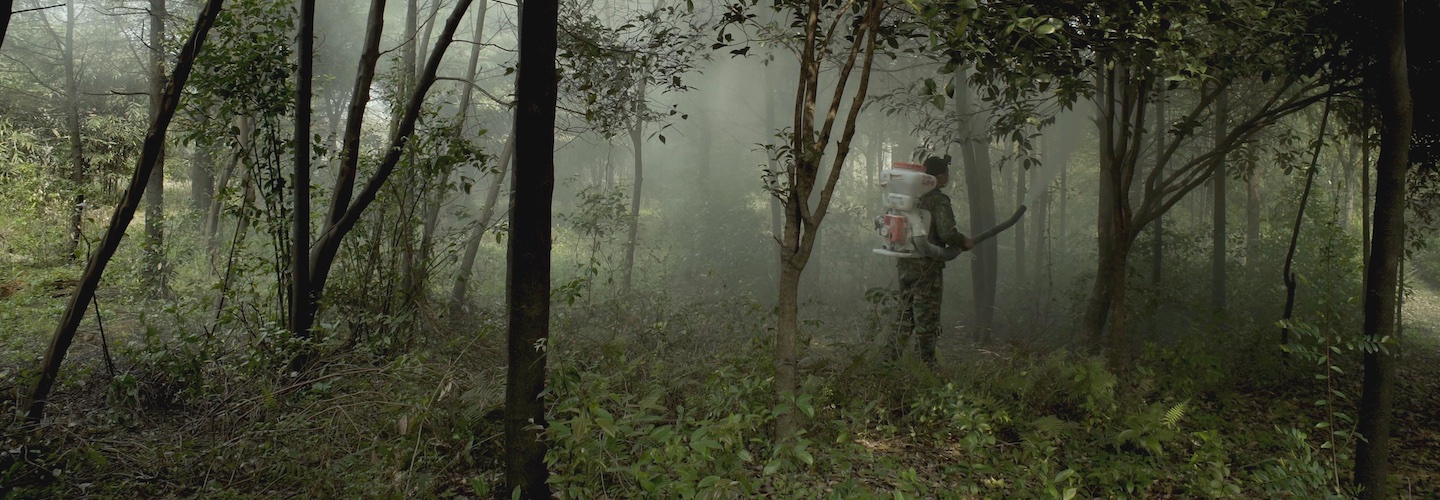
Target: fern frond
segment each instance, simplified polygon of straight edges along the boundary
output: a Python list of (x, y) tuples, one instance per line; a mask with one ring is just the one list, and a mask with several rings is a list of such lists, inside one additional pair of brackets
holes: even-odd
[(1169, 428), (1178, 428), (1178, 425), (1185, 416), (1188, 409), (1188, 400), (1177, 403), (1166, 411), (1162, 419), (1162, 423)]

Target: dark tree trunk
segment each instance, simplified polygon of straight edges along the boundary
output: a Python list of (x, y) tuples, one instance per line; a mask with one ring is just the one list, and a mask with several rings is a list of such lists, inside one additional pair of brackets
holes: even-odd
[[(361, 216), (374, 200), (393, 172), (414, 131), (426, 93), (433, 84), (438, 67), (471, 0), (459, 0), (446, 22), (423, 74), (408, 98), (408, 102), (383, 157), (378, 163), (376, 170), (352, 201), (350, 197), (355, 179), (355, 168), (358, 162), (360, 131), (366, 102), (369, 96), (369, 84), (373, 77), (383, 19), (384, 0), (374, 0), (372, 4), (364, 49), (346, 128), (342, 165), (336, 181), (335, 198), (325, 225), (312, 247), (310, 254), (310, 297), (317, 302), (322, 299), (325, 285), (344, 236), (359, 222)], [(297, 363), (301, 364), (309, 358), (309, 352), (297, 357)], [(318, 309), (313, 305), (306, 310), (313, 315)], [(303, 337), (308, 337), (311, 332), (296, 332)], [(313, 325), (313, 318), (306, 321)]]
[(520, 10), (519, 68), (516, 88), (515, 159), (509, 220), (510, 232), (507, 249), (508, 360), (504, 436), (506, 491), (519, 490), (520, 498), (550, 498), (544, 457), (548, 448), (541, 435), (546, 424), (544, 391), (549, 332), (552, 201), (554, 182), (554, 138), (557, 91), (556, 67), (558, 2), (533, 0), (523, 3)]
[[(956, 72), (956, 111), (962, 127), (961, 142), (968, 202), (970, 226), (972, 232), (996, 226), (995, 202), (988, 134), (983, 130), (984, 122), (979, 118), (973, 101), (974, 97), (967, 84), (963, 72)], [(972, 326), (976, 341), (989, 342), (993, 324), (998, 276), (998, 242), (990, 241), (979, 244), (971, 250), (972, 294), (974, 320)]]
[(1352, 225), (1354, 216), (1356, 191), (1356, 148), (1354, 143), (1349, 141), (1346, 149), (1347, 153), (1344, 160), (1342, 173), (1344, 188), (1342, 194), (1340, 219), (1339, 223), (1342, 233), (1348, 233)]
[[(866, 11), (849, 42), (849, 53), (839, 53), (841, 63), (829, 102), (817, 113), (817, 95), (820, 84), (820, 50), (816, 45), (820, 35), (820, 1), (812, 0), (798, 13), (804, 16), (803, 46), (799, 48), (800, 69), (797, 81), (792, 130), (789, 135), (792, 157), (784, 175), (789, 188), (783, 192), (784, 229), (780, 243), (780, 281), (776, 330), (775, 393), (777, 401), (795, 397), (798, 386), (799, 345), (798, 296), (801, 277), (810, 257), (849, 152), (858, 117), (866, 98), (883, 2), (871, 0), (865, 4)], [(777, 415), (774, 433), (779, 440), (792, 439), (797, 429), (794, 409)], [(826, 177), (820, 177), (824, 153), (830, 143), (836, 119), (844, 116)], [(849, 79), (858, 62), (860, 70), (859, 81), (853, 93), (847, 92)], [(842, 100), (848, 95), (852, 98), (845, 115), (838, 113)], [(810, 201), (818, 188), (818, 203), (812, 207)]]
[(630, 202), (630, 215), (625, 252), (623, 271), (623, 289), (627, 291), (631, 290), (634, 264), (634, 257), (638, 240), (639, 220), (643, 181), (643, 139), (645, 100), (645, 83), (642, 77), (637, 93), (637, 99), (634, 105), (634, 123), (630, 130), (634, 158), (633, 169), (632, 190)]
[[(792, 194), (782, 207), (784, 218), (780, 247), (779, 294), (777, 299), (777, 329), (776, 358), (776, 383), (778, 400), (795, 396), (795, 391), (798, 386), (798, 314), (801, 280), (809, 248), (805, 248), (804, 241), (813, 241), (813, 237), (807, 239), (801, 230), (805, 225), (801, 221), (799, 203), (803, 203), (804, 198), (797, 198)], [(795, 427), (793, 412), (788, 412), (776, 422), (776, 436), (785, 439), (794, 435)], [(793, 328), (784, 325), (795, 325)]]
[(1258, 276), (1261, 271), (1260, 267), (1261, 231), (1261, 174), (1258, 163), (1258, 153), (1252, 145), (1245, 150), (1245, 169), (1249, 174), (1246, 180), (1247, 191), (1246, 206), (1246, 240), (1245, 263), (1249, 276)]
[(419, 202), (423, 210), (423, 217), (421, 221), (421, 232), (419, 246), (411, 263), (410, 284), (407, 292), (412, 302), (418, 304), (427, 300), (429, 284), (430, 269), (437, 231), (439, 227), (440, 216), (447, 194), (444, 185), (449, 175), (449, 169), (445, 169), (442, 176), (429, 181), (431, 189), (422, 191)]
[[(1032, 281), (1038, 290), (1044, 292), (1038, 296), (1048, 302), (1051, 290), (1047, 284), (1041, 283), (1046, 273), (1050, 237), (1049, 230), (1051, 222), (1050, 213), (1054, 192), (1050, 187), (1055, 178), (1051, 178), (1051, 184), (1034, 186), (1044, 192), (1037, 198), (1037, 205), (1034, 209), (1034, 223), (1032, 228), (1033, 256), (1032, 272), (1034, 277)], [(1064, 168), (1063, 164), (1055, 163), (1059, 156), (1052, 137), (1042, 135), (1042, 149), (1041, 156), (1043, 168)]]
[(1131, 72), (1131, 68), (1117, 63), (1102, 71), (1097, 93), (1099, 134), (1099, 176), (1097, 230), (1097, 273), (1082, 325), (1087, 334), (1090, 348), (1100, 351), (1108, 323), (1109, 362), (1112, 369), (1119, 371), (1128, 366), (1131, 347), (1126, 335), (1127, 329), (1126, 291), (1128, 264), (1134, 241), (1145, 224), (1135, 222), (1130, 192), (1141, 146), (1148, 79)]
[[(1364, 291), (1368, 289), (1367, 281), (1369, 276), (1368, 267), (1370, 263), (1372, 202), (1371, 194), (1372, 190), (1370, 178), (1371, 174), (1371, 145), (1368, 139), (1368, 126), (1365, 132), (1361, 133), (1362, 147), (1361, 189), (1362, 213), (1360, 218), (1362, 223), (1361, 233), (1362, 261), (1367, 270), (1363, 275), (1361, 299), (1362, 305), (1368, 296)], [(1370, 119), (1370, 103), (1362, 103), (1362, 123), (1368, 124)]]
[[(1164, 166), (1161, 160), (1161, 154), (1166, 148), (1166, 141), (1169, 129), (1166, 114), (1164, 86), (1157, 84), (1155, 108), (1155, 136), (1156, 148), (1154, 168), (1163, 173)], [(1164, 217), (1162, 213), (1153, 223), (1152, 232), (1152, 256), (1151, 283), (1158, 286), (1163, 279), (1164, 261), (1163, 249), (1164, 245)]]
[(1136, 232), (1131, 229), (1129, 198), (1121, 187), (1125, 185), (1124, 147), (1119, 145), (1125, 132), (1117, 125), (1117, 92), (1127, 92), (1124, 88), (1117, 90), (1115, 86), (1126, 79), (1112, 75), (1102, 84), (1100, 122), (1099, 184), (1097, 228), (1098, 241), (1097, 272), (1083, 321), (1090, 347), (1098, 352), (1106, 344), (1104, 334), (1108, 323), (1108, 343), (1111, 368), (1121, 369), (1128, 360), (1129, 343), (1126, 337), (1126, 295), (1128, 262)]
[(3, 43), (7, 34), (13, 8), (13, 0), (0, 0), (0, 47), (3, 47)]
[(193, 62), (223, 4), (223, 0), (209, 0), (199, 15), (191, 35), (181, 50), (155, 117), (149, 125), (135, 171), (121, 201), (116, 208), (106, 233), (92, 254), (62, 316), (40, 367), (40, 375), (28, 397), (26, 418), (29, 423), (38, 423), (43, 417), (45, 404), (58, 375), (59, 369), (89, 304), (93, 299), (106, 266), (116, 251), (139, 205), (149, 180), (159, 161), (168, 127), (178, 105), (182, 89), (190, 73)]
[[(73, 201), (71, 208), (70, 239), (67, 252), (68, 257), (73, 260), (78, 258), (79, 244), (83, 237), (83, 216), (85, 201), (86, 178), (81, 125), (80, 118), (79, 88), (75, 65), (76, 61), (74, 46), (74, 30), (76, 23), (75, 9), (72, 2), (66, 2), (67, 15), (65, 28), (64, 65), (66, 84), (66, 123), (70, 153), (70, 177), (74, 190)], [(10, 8), (3, 9), (8, 20)]]
[[(1097, 92), (1099, 111), (1099, 185), (1097, 203), (1097, 267), (1096, 276), (1083, 321), (1089, 347), (1096, 352), (1102, 350), (1105, 328), (1113, 308), (1113, 300), (1117, 287), (1124, 291), (1128, 253), (1121, 251), (1125, 224), (1129, 218), (1124, 216), (1126, 196), (1120, 193), (1120, 167), (1115, 146), (1116, 135), (1124, 133), (1116, 130), (1115, 70), (1107, 70)], [(1112, 344), (1117, 342), (1112, 333)]]
[[(1213, 246), (1211, 268), (1212, 275), (1211, 286), (1211, 308), (1217, 313), (1224, 313), (1227, 308), (1227, 279), (1226, 273), (1227, 241), (1226, 236), (1227, 202), (1227, 189), (1226, 184), (1228, 177), (1224, 153), (1216, 157), (1217, 166), (1212, 177), (1213, 210), (1212, 229), (1212, 240)], [(1228, 112), (1227, 92), (1222, 91), (1217, 99), (1214, 123), (1214, 140), (1217, 148), (1228, 132), (1227, 120)]]
[[(1391, 0), (1377, 5), (1381, 42), (1374, 75), (1376, 103), (1381, 116), (1380, 151), (1377, 166), (1373, 240), (1366, 280), (1364, 311), (1364, 335), (1367, 342), (1393, 342), (1397, 314), (1398, 269), (1404, 250), (1406, 179), (1413, 122), (1413, 104), (1408, 76), (1405, 35), (1404, 0)], [(1392, 344), (1364, 351), (1364, 377), (1356, 430), (1363, 439), (1357, 440), (1354, 477), (1357, 484), (1362, 487), (1361, 499), (1388, 499), (1390, 438), (1395, 370), (1393, 353), (1397, 346)]]
[[(351, 201), (356, 179), (361, 135), (365, 110), (370, 98), (370, 91), (375, 72), (375, 66), (379, 56), (379, 45), (383, 27), (383, 20), (386, 0), (372, 0), (367, 22), (367, 27), (355, 83), (352, 90), (341, 141), (341, 159), (333, 190), (331, 205), (324, 224), (327, 229), (341, 220)], [(312, 273), (318, 272), (318, 268), (312, 265)]]
[(300, 16), (297, 35), (298, 69), (296, 89), (296, 112), (294, 132), (295, 158), (293, 231), (291, 273), (291, 332), (309, 332), (315, 313), (308, 311), (316, 304), (309, 281), (310, 203), (311, 143), (311, 107), (314, 43), (315, 0), (300, 0)]
[[(1324, 143), (1325, 130), (1327, 125), (1329, 113), (1329, 102), (1327, 99), (1320, 124), (1320, 131), (1309, 168), (1306, 173), (1306, 178), (1292, 230), (1292, 236), (1289, 243), (1282, 270), (1282, 277), (1286, 290), (1286, 299), (1282, 315), (1282, 320), (1287, 321), (1293, 318), (1296, 289), (1298, 285), (1297, 278), (1292, 270), (1293, 260), (1297, 247), (1300, 230), (1318, 167), (1319, 154)], [(1289, 327), (1282, 322), (1280, 340), (1281, 346), (1289, 343)]]
[[(404, 161), (407, 167), (400, 173), (402, 182), (415, 188), (394, 191), (398, 204), (395, 239), (391, 246), (399, 248), (401, 262), (398, 268), (403, 278), (402, 287), (404, 299), (413, 305), (419, 285), (419, 271), (416, 266), (416, 254), (415, 233), (413, 225), (414, 205), (426, 197), (428, 188), (417, 165), (417, 152), (410, 148), (405, 154)], [(401, 36), (400, 91), (394, 96), (397, 101), (407, 96), (414, 89), (418, 74), (417, 61), (423, 57), (418, 55), (420, 42), (418, 38), (418, 0), (407, 0), (404, 30)], [(391, 136), (396, 135), (402, 115), (391, 114)]]
[[(168, 271), (165, 257), (164, 234), (164, 178), (165, 146), (161, 143), (153, 175), (149, 177), (145, 195), (145, 250), (148, 271), (144, 273), (150, 293), (157, 296), (162, 295), (166, 288)], [(164, 69), (164, 20), (166, 16), (166, 0), (150, 0), (149, 23), (150, 66), (149, 89), (150, 100), (149, 109), (149, 121), (155, 122), (160, 111), (166, 84)]]
[[(1032, 256), (1032, 263), (1030, 268), (1031, 282), (1038, 286), (1044, 278), (1047, 261), (1047, 254), (1049, 238), (1048, 231), (1050, 224), (1049, 212), (1054, 192), (1049, 189), (1049, 185), (1041, 186), (1035, 188), (1045, 190), (1038, 198), (1033, 212), (1028, 212), (1034, 214), (1034, 222), (1031, 229), (1033, 246), (1030, 250)], [(1049, 290), (1044, 290), (1048, 296)]]

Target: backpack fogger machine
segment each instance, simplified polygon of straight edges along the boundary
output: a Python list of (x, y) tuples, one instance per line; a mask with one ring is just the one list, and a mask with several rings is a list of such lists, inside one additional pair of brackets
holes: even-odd
[[(892, 168), (881, 171), (878, 182), (883, 191), (883, 205), (887, 212), (873, 220), (875, 229), (883, 241), (882, 247), (873, 249), (873, 253), (896, 258), (925, 258), (944, 261), (952, 260), (964, 251), (959, 248), (938, 246), (929, 241), (928, 234), (932, 217), (928, 210), (920, 208), (920, 200), (924, 195), (937, 188), (937, 178), (925, 172), (923, 165), (905, 162), (893, 162)], [(1022, 204), (1010, 219), (970, 239), (977, 245), (1014, 225), (1025, 212), (1026, 208)]]
[(929, 211), (920, 208), (920, 198), (937, 187), (937, 178), (926, 173), (922, 165), (903, 162), (894, 162), (892, 168), (881, 171), (878, 182), (883, 191), (883, 205), (887, 212), (875, 219), (875, 229), (884, 240), (883, 247), (872, 250), (877, 254), (900, 258), (914, 258), (935, 256), (942, 260), (951, 260), (960, 253), (957, 248), (952, 254), (945, 249), (932, 244), (928, 241), (928, 230), (932, 216)]

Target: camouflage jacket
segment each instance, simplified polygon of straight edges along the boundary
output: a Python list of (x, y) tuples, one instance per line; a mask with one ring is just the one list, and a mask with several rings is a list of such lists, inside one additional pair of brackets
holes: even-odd
[(964, 245), (966, 237), (958, 231), (954, 212), (949, 197), (938, 188), (921, 197), (919, 201), (919, 208), (929, 211), (931, 218), (928, 230), (928, 239), (932, 244), (945, 247), (959, 247)]

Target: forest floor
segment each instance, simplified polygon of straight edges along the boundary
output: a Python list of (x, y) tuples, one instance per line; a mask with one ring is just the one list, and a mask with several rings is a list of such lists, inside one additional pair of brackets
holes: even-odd
[(1432, 494), (1440, 497), (1440, 280), (1423, 274), (1415, 283), (1403, 306), (1404, 320), (1401, 333), (1405, 346), (1397, 366), (1398, 377), (1395, 392), (1395, 420), (1393, 424), (1395, 438), (1395, 473), (1401, 477), (1407, 491), (1415, 494), (1417, 499)]
[[(756, 495), (853, 498), (1318, 497), (1344, 486), (1353, 442), (1316, 426), (1335, 417), (1311, 402), (1329, 395), (1302, 367), (1272, 380), (1214, 354), (1162, 349), (1141, 357), (1139, 370), (1118, 381), (1098, 360), (1014, 343), (981, 348), (952, 336), (941, 345), (946, 362), (938, 371), (877, 363), (856, 311), (822, 310), (807, 324), (831, 336), (814, 340), (802, 370), (814, 376), (792, 404), (810, 416), (801, 445), (772, 445), (766, 436), (774, 413), (768, 376), (767, 313), (757, 303), (714, 298), (690, 303), (646, 302), (625, 310), (566, 308), (557, 315), (557, 345), (551, 368), (551, 428), (566, 432), (550, 456), (556, 489), (570, 497), (669, 497), (708, 491), (717, 498)], [(112, 354), (104, 354), (98, 328), (83, 327), (41, 430), (25, 432), (12, 423), (0, 427), (0, 497), (442, 497), (490, 496), (501, 474), (499, 405), (504, 396), (501, 330), (491, 318), (417, 348), (398, 349), (377, 336), (329, 358), (316, 371), (294, 374), (265, 369), (272, 343), (261, 333), (249, 349), (212, 345), (201, 332), (158, 335), (118, 292), (101, 295)], [(1393, 478), (1399, 498), (1440, 498), (1440, 282), (1412, 279), (1395, 395)], [(0, 339), (0, 409), (12, 415), (68, 286), (51, 273), (22, 277), (0, 302), (0, 319), (28, 326), (27, 335)], [(1358, 397), (1358, 366), (1351, 362), (1338, 385), (1349, 413)], [(119, 376), (110, 376), (105, 357), (114, 356)]]

